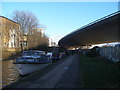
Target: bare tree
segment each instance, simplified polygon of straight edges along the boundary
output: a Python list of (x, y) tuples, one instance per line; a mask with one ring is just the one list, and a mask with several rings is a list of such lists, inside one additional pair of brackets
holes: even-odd
[[(18, 23), (20, 23), (21, 26), (20, 29), (22, 33), (22, 36), (25, 36), (23, 35), (27, 34), (27, 43), (28, 49), (37, 47), (42, 45), (46, 46), (44, 45), (48, 46), (49, 40), (50, 39), (46, 36), (44, 35), (43, 37), (42, 33), (37, 31), (37, 28), (46, 28), (46, 26), (42, 25), (40, 25), (37, 18), (33, 13), (24, 11), (14, 11), (12, 17), (12, 19)], [(21, 44), (21, 49), (23, 47), (24, 43), (24, 42), (22, 42), (23, 41), (24, 41), (23, 38), (22, 38)]]
[(39, 25), (38, 19), (37, 18), (32, 12), (22, 11), (17, 11), (17, 10), (13, 12), (12, 19), (17, 22), (20, 23), (21, 27), (21, 32), (23, 32), (23, 34), (27, 33), (28, 35), (32, 33), (33, 28), (37, 28)]

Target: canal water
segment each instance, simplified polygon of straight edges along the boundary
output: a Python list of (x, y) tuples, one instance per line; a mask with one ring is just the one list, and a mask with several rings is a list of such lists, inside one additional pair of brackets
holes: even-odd
[(14, 64), (12, 63), (16, 60), (5, 60), (7, 61), (2, 61), (2, 87), (6, 87), (5, 86), (15, 82), (19, 80), (20, 78), (20, 77), (16, 64)]

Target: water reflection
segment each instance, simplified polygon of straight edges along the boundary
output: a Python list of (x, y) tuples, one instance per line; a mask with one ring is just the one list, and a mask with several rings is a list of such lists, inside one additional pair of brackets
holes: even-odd
[(6, 87), (5, 86), (17, 81), (20, 77), (19, 74), (18, 70), (16, 65), (12, 63), (16, 60), (8, 60), (6, 61), (2, 61), (2, 87)]

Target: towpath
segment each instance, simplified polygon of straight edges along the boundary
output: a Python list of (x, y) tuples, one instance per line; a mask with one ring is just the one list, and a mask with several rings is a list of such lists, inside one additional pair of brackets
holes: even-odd
[(25, 78), (24, 80), (17, 82), (15, 83), (17, 84), (10, 85), (10, 87), (15, 88), (81, 88), (81, 77), (80, 79), (81, 75), (80, 77), (79, 59), (77, 55), (71, 55), (73, 56), (69, 56), (65, 59), (63, 61), (61, 60), (54, 64), (50, 67), (44, 71), (40, 73), (37, 73), (36, 76), (34, 75), (29, 76), (29, 78)]

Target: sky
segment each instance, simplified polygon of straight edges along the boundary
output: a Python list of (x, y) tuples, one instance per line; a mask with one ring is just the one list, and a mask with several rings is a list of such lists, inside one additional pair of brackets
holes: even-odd
[(0, 13), (1, 15), (10, 19), (12, 14), (15, 10), (26, 11), (32, 12), (38, 19), (40, 24), (47, 26), (45, 31), (46, 35), (50, 37), (54, 41), (57, 43), (61, 38), (79, 28), (96, 20), (108, 15), (117, 11), (118, 11), (118, 2), (83, 2), (7, 2), (7, 0), (3, 1), (5, 2), (2, 2), (2, 12)]

